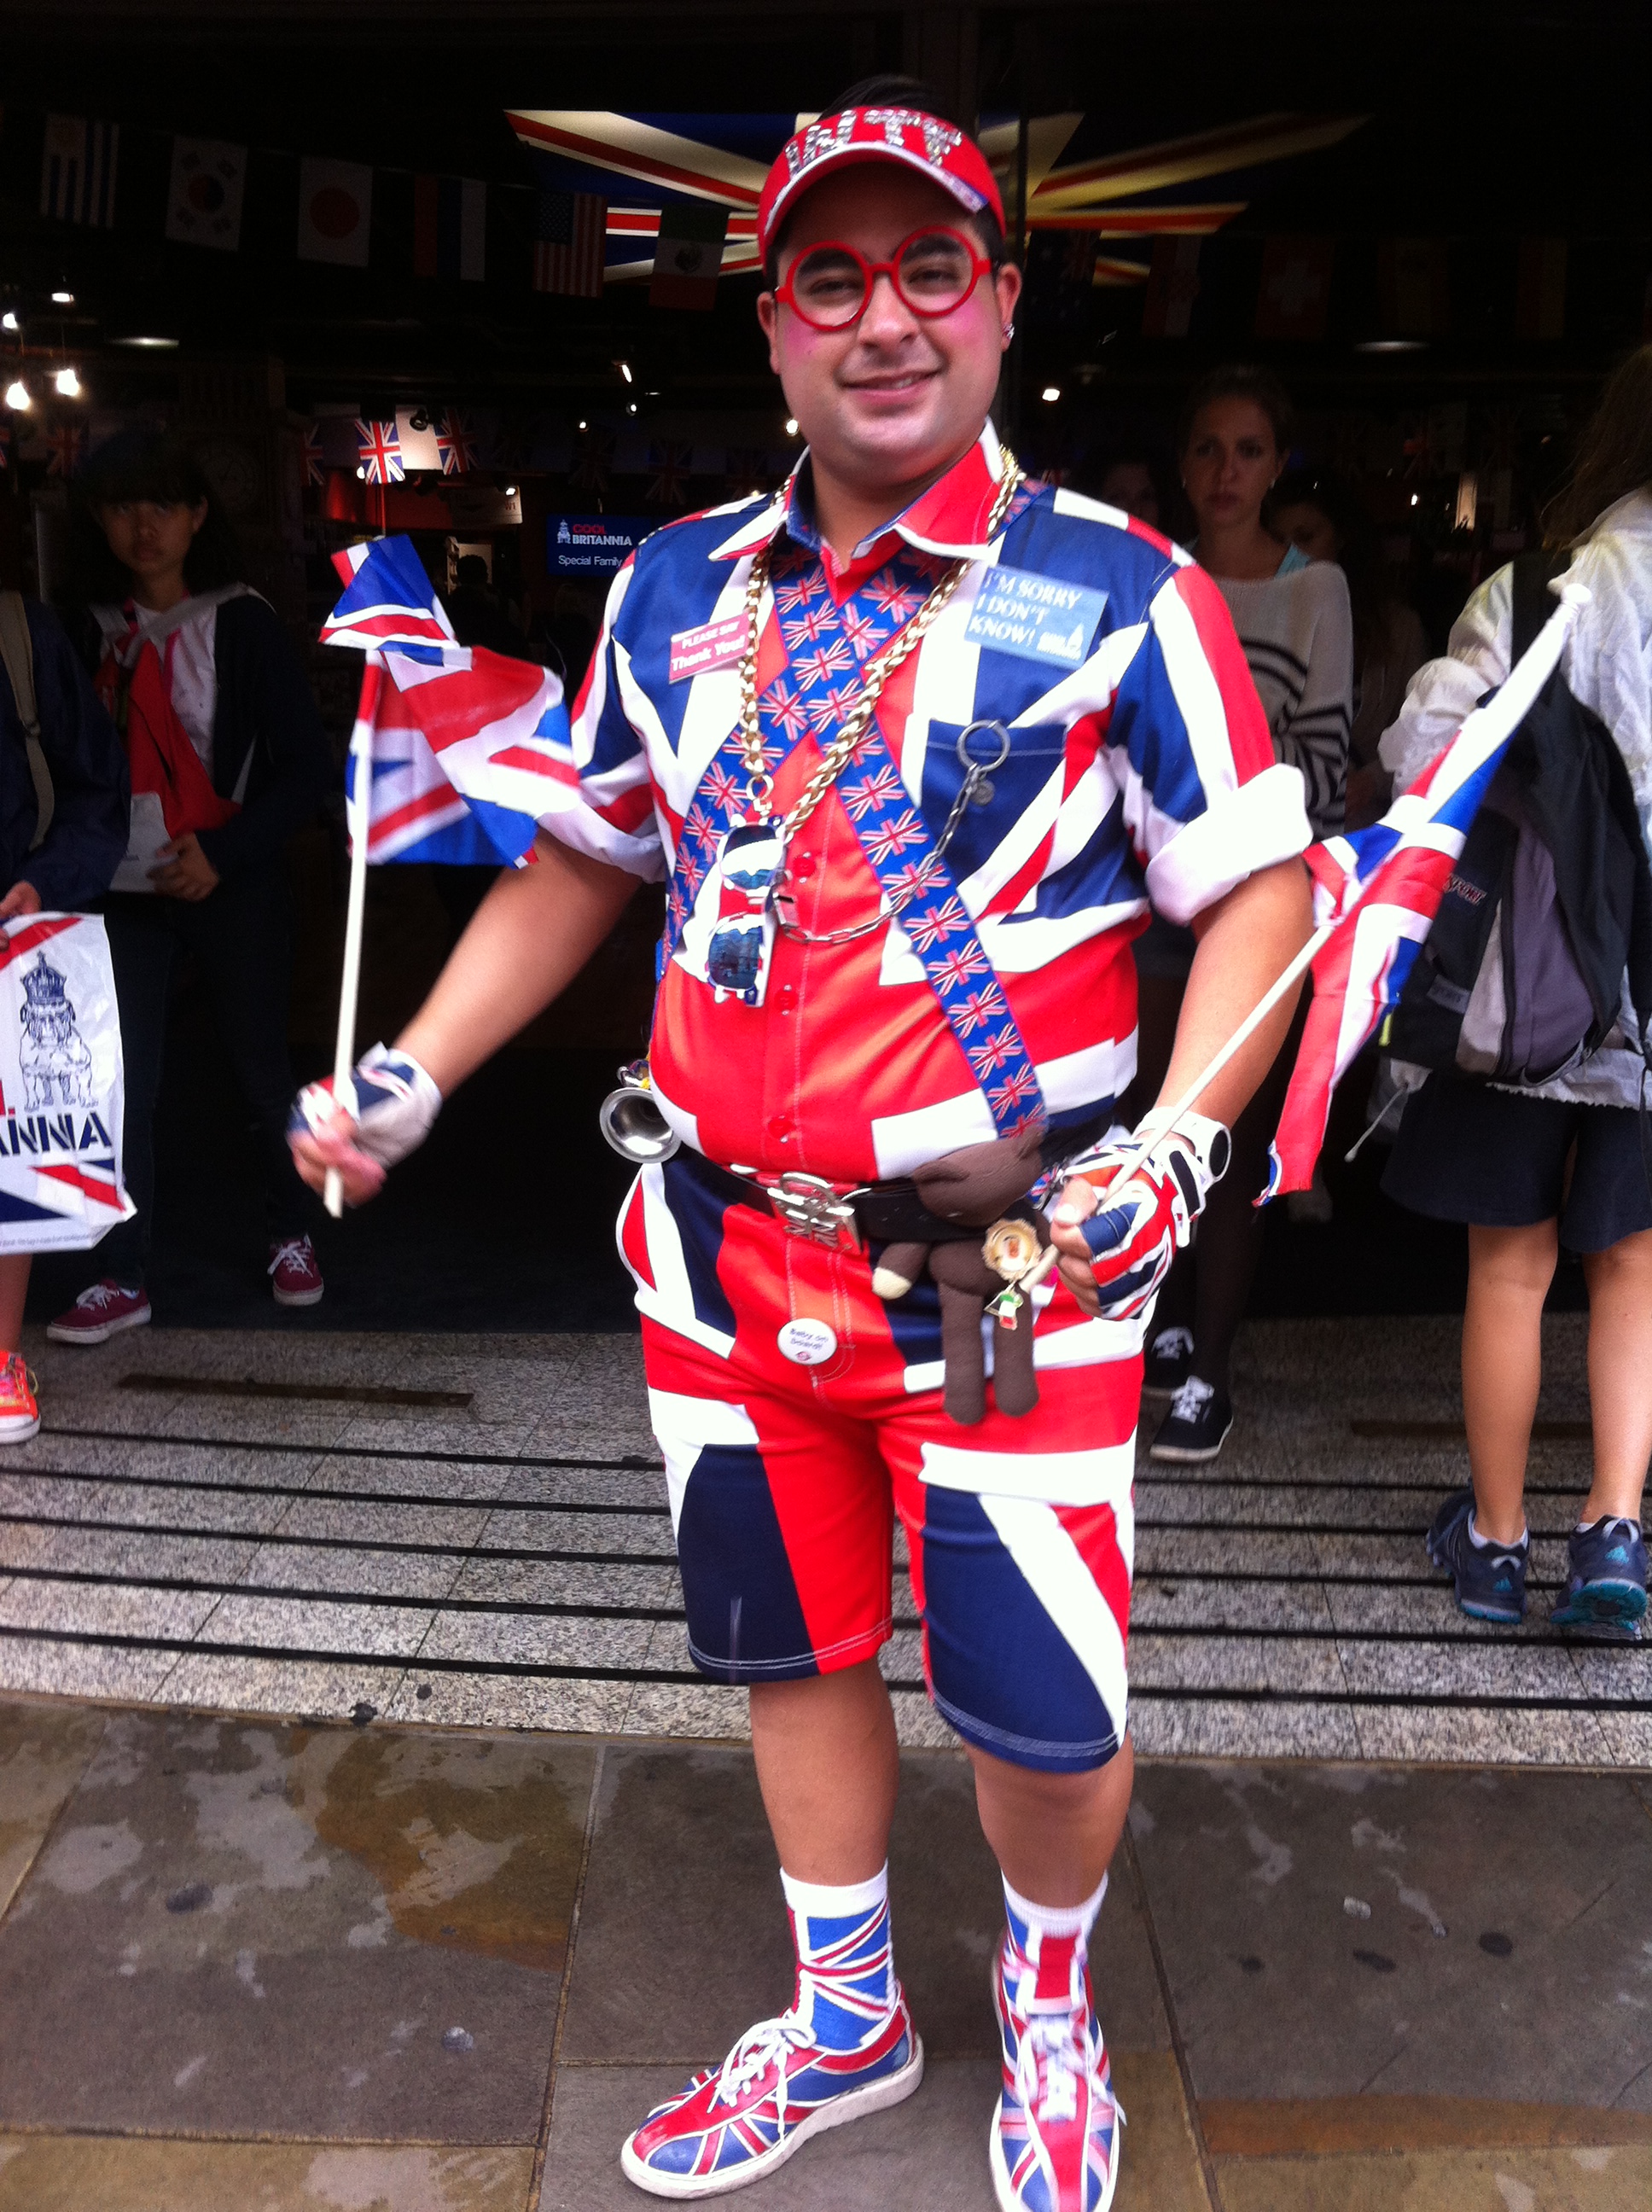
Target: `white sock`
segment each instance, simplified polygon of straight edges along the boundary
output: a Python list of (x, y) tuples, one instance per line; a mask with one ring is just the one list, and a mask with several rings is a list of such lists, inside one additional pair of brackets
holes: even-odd
[(1495, 1540), (1482, 1534), (1479, 1529), (1472, 1510), (1468, 1524), (1468, 1531), (1472, 1543), (1478, 1548), (1499, 1548), (1506, 1550), (1517, 1549), (1521, 1542), (1525, 1541), (1527, 1531), (1523, 1525), (1520, 1538), (1512, 1545), (1498, 1545)]
[(1104, 1875), (1098, 1888), (1078, 1905), (1068, 1907), (1047, 1906), (1023, 1898), (1005, 1879), (1002, 1884), (1009, 1912), (1029, 1929), (1058, 1937), (1071, 1936), (1087, 1938), (1097, 1917), (1107, 1890), (1108, 1878)]

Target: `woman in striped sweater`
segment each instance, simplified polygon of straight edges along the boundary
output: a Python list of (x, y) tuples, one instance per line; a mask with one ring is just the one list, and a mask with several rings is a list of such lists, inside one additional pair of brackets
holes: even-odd
[[(1262, 518), (1268, 495), (1286, 463), (1291, 412), (1284, 386), (1266, 369), (1237, 366), (1214, 371), (1193, 390), (1184, 419), (1181, 451), (1182, 480), (1200, 526), (1193, 549), (1226, 599), (1280, 759), (1302, 771), (1311, 824), (1320, 837), (1341, 830), (1352, 707), (1352, 626), (1346, 580), (1335, 564), (1311, 561), (1271, 533)], [(1300, 1033), (1300, 1014), (1273, 1069), (1234, 1128), (1231, 1166), (1206, 1207), (1195, 1249), (1184, 1254), (1168, 1279), (1148, 1349), (1145, 1389), (1171, 1402), (1151, 1451), (1155, 1460), (1208, 1461), (1218, 1455), (1233, 1420), (1228, 1364), (1259, 1257), (1262, 1223), (1253, 1202), (1266, 1182), (1266, 1158)], [(1140, 943), (1142, 1070), (1151, 1085), (1158, 1043), (1171, 1037), (1193, 940), (1156, 924)]]

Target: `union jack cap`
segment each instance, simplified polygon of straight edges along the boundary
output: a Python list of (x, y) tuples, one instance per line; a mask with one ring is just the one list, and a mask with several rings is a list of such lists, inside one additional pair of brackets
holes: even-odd
[(895, 161), (931, 179), (971, 214), (989, 209), (1002, 227), (1005, 214), (999, 188), (986, 158), (975, 141), (953, 124), (917, 109), (882, 106), (847, 109), (800, 128), (783, 148), (768, 173), (757, 210), (757, 246), (765, 261), (777, 231), (799, 198), (822, 178), (838, 169), (872, 161)]

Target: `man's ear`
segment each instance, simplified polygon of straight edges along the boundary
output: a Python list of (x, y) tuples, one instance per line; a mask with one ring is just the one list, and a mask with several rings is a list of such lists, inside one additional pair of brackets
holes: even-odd
[(996, 271), (994, 285), (1003, 328), (1007, 332), (1012, 324), (1016, 306), (1022, 293), (1023, 280), (1021, 270), (1013, 262), (1005, 261)]
[(768, 346), (769, 365), (775, 374), (780, 374), (777, 343), (779, 325), (778, 305), (773, 291), (765, 290), (759, 295), (756, 304), (757, 319)]

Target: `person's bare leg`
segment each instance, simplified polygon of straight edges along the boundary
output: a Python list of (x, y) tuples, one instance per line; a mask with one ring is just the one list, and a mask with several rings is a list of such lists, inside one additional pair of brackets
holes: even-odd
[(1102, 1768), (1084, 1774), (1055, 1774), (1015, 1765), (972, 1747), (979, 1813), (984, 1835), (1011, 1887), (1024, 1898), (1054, 1908), (1075, 1908), (1096, 1893), (1124, 1832), (1133, 1776), (1133, 1750), (1127, 1735), (1120, 1753)]
[(898, 1781), (898, 1751), (890, 1702), (875, 1659), (841, 1671), (793, 1681), (752, 1686), (750, 1699), (752, 1739), (760, 1788), (782, 1868), (796, 1881), (837, 1887), (868, 1881), (884, 1865)]
[(1541, 1312), (1558, 1257), (1558, 1222), (1553, 1219), (1519, 1228), (1469, 1226), (1469, 1274), (1462, 1340), (1462, 1387), (1471, 1472), (1475, 1497), (1474, 1524), (1479, 1534), (1498, 1542), (1517, 1543), (1525, 1528), (1523, 1494), (1530, 1435), (1541, 1382)]
[(1593, 1485), (1579, 1518), (1588, 1523), (1606, 1516), (1638, 1519), (1652, 1443), (1652, 1230), (1631, 1236), (1605, 1250), (1584, 1255), (1583, 1267), (1589, 1295), (1588, 1370), (1594, 1457)]
[(0, 1358), (20, 1349), (24, 1310), (32, 1265), (32, 1254), (0, 1256)]

